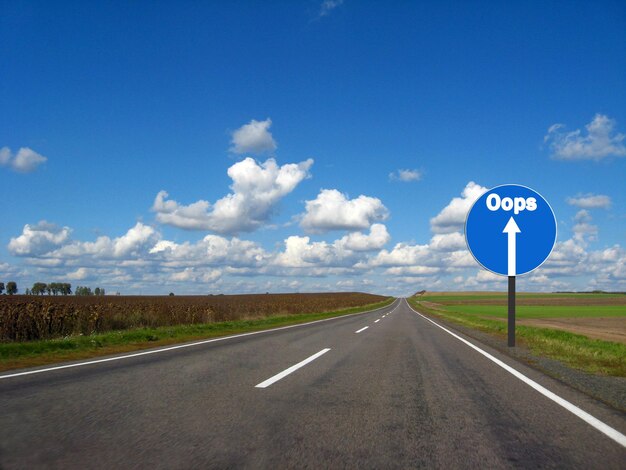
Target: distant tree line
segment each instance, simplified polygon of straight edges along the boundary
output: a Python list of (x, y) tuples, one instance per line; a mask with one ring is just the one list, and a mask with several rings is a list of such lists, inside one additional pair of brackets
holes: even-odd
[(89, 296), (93, 295), (98, 296), (104, 296), (105, 294), (105, 290), (104, 288), (96, 287), (93, 292), (90, 287), (82, 286), (77, 286), (75, 291), (75, 295), (82, 296)]
[(3, 294), (6, 289), (6, 294), (11, 295), (16, 294), (18, 291), (17, 284), (13, 281), (8, 281), (5, 287), (4, 282), (0, 282), (0, 294)]
[(49, 283), (35, 282), (29, 292), (28, 288), (26, 291), (26, 294), (35, 295), (42, 295), (46, 294), (51, 295), (70, 295), (72, 292), (70, 283)]
[[(61, 283), (55, 282), (51, 283), (35, 282), (31, 288), (26, 288), (25, 293), (27, 295), (62, 295), (66, 296), (72, 294), (72, 287), (70, 283)], [(90, 287), (82, 286), (77, 286), (74, 293), (78, 296), (89, 296), (93, 295), (98, 296), (105, 296), (105, 288), (96, 287), (93, 292)], [(11, 295), (18, 294), (17, 282), (12, 281), (5, 283), (0, 281), (0, 295), (6, 292), (6, 294)]]

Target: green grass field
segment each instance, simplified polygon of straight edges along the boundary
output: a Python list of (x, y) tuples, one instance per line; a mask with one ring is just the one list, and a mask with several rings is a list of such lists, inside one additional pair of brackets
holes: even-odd
[[(558, 360), (574, 368), (597, 374), (626, 377), (626, 344), (590, 338), (582, 335), (555, 329), (517, 325), (516, 330), (517, 344), (528, 348), (535, 355)], [(421, 312), (445, 319), (454, 323), (493, 335), (506, 342), (507, 324), (503, 319), (507, 318), (507, 294), (477, 293), (444, 293), (419, 296), (408, 299), (412, 306)], [(519, 319), (574, 318), (593, 318), (626, 317), (626, 297), (622, 294), (518, 294), (515, 316)]]
[[(516, 293), (516, 301), (523, 302), (529, 300), (534, 300), (543, 301), (546, 303), (553, 303), (560, 300), (577, 301), (586, 302), (591, 301), (594, 303), (617, 302), (626, 304), (626, 294), (597, 293)], [(427, 301), (440, 303), (453, 302), (473, 302), (496, 301), (506, 302), (508, 297), (507, 292), (495, 293), (486, 293), (482, 292), (474, 293), (467, 292), (455, 293), (444, 292), (446, 293), (430, 293), (416, 298), (421, 301)]]
[[(597, 306), (591, 305), (569, 306), (539, 305), (516, 305), (516, 317), (520, 319), (555, 318), (584, 318), (617, 317), (626, 317), (626, 305), (603, 305)], [(506, 305), (441, 305), (446, 311), (463, 313), (471, 315), (492, 317), (507, 318), (508, 312)]]

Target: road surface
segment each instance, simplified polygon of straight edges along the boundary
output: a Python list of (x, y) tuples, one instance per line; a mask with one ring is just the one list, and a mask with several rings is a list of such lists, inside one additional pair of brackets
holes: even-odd
[(454, 336), (413, 311), (402, 298), (389, 307), (372, 312), (264, 333), (241, 336), (162, 352), (25, 375), (0, 374), (0, 468), (416, 468), (509, 468), (514, 467), (625, 468), (626, 448), (459, 339), (465, 339), (614, 429), (618, 435), (626, 433), (625, 416), (463, 335)]

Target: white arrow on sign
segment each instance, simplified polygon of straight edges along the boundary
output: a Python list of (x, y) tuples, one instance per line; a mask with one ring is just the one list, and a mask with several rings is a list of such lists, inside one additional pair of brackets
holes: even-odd
[(505, 227), (503, 233), (508, 233), (508, 276), (516, 276), (516, 234), (521, 232), (513, 217), (511, 217)]

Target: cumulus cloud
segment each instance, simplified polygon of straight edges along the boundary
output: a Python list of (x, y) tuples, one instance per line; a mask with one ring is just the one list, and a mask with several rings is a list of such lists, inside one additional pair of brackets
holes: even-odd
[(610, 197), (606, 195), (595, 195), (590, 193), (585, 195), (580, 195), (576, 197), (571, 197), (567, 198), (567, 203), (573, 206), (578, 207), (582, 209), (588, 209), (601, 208), (608, 209), (611, 205), (612, 202)]
[(430, 219), (431, 229), (436, 233), (448, 233), (462, 231), (468, 213), (472, 205), (481, 195), (487, 191), (486, 188), (470, 180), (462, 192), (462, 196), (453, 198), (449, 204), (436, 216)]
[(275, 264), (284, 267), (309, 267), (315, 265), (327, 265), (332, 261), (337, 262), (339, 258), (335, 255), (332, 245), (325, 242), (311, 242), (310, 237), (306, 236), (290, 236), (285, 241), (285, 250), (276, 257)]
[(242, 240), (235, 237), (229, 239), (215, 235), (208, 235), (196, 243), (185, 242), (180, 244), (165, 240), (159, 240), (148, 252), (167, 267), (214, 266), (249, 267), (262, 267), (269, 259), (270, 255), (259, 245), (252, 241)]
[(582, 208), (574, 217), (575, 224), (572, 228), (572, 232), (574, 233), (573, 238), (582, 244), (586, 244), (587, 242), (595, 240), (598, 232), (598, 227), (591, 224), (592, 218), (589, 212)]
[(47, 161), (47, 158), (27, 147), (20, 148), (17, 154), (13, 155), (9, 147), (4, 147), (0, 149), (0, 166), (5, 166), (22, 173), (30, 173), (37, 169), (37, 167)]
[(582, 160), (589, 159), (598, 161), (607, 157), (626, 157), (626, 146), (624, 142), (626, 135), (615, 132), (615, 121), (606, 115), (596, 114), (592, 121), (585, 126), (586, 134), (579, 129), (566, 133), (564, 124), (554, 124), (549, 128), (544, 140), (552, 150), (554, 158), (565, 160)]
[(306, 212), (301, 216), (300, 225), (307, 231), (313, 233), (319, 233), (334, 230), (358, 230), (370, 227), (372, 223), (384, 220), (388, 217), (388, 210), (378, 198), (361, 195), (354, 199), (350, 199), (344, 194), (334, 189), (322, 189), (315, 200), (306, 201)]
[(34, 226), (26, 224), (21, 235), (10, 240), (8, 247), (10, 252), (15, 255), (33, 258), (43, 257), (51, 259), (74, 259), (87, 256), (97, 258), (109, 258), (120, 259), (139, 256), (143, 252), (147, 251), (147, 247), (154, 245), (158, 235), (153, 228), (139, 222), (122, 236), (112, 239), (106, 236), (98, 237), (95, 242), (70, 241), (69, 236), (71, 230), (67, 227), (62, 228), (46, 222), (41, 222)]
[[(295, 289), (302, 290), (332, 289), (365, 286), (359, 279), (368, 278), (367, 290), (398, 295), (425, 289), (501, 289), (506, 280), (506, 276), (496, 276), (480, 269), (468, 250), (459, 223), (456, 231), (439, 231), (441, 226), (449, 227), (461, 199), (464, 204), (484, 188), (469, 182), (460, 198), (453, 198), (437, 217), (446, 215), (432, 224), (433, 234), (427, 243), (401, 241), (389, 247), (391, 236), (383, 223), (373, 223), (358, 231), (351, 231), (331, 240), (317, 240), (310, 236), (290, 235), (281, 244), (268, 249), (253, 241), (211, 234), (195, 242), (166, 240), (152, 227), (139, 222), (118, 237), (101, 236), (92, 241), (70, 240), (71, 229), (44, 222), (25, 226), (21, 234), (9, 242), (9, 252), (24, 259), (25, 267), (34, 269), (28, 282), (39, 280), (43, 273), (50, 279), (95, 282), (109, 291), (154, 292), (161, 288), (166, 292), (196, 293), (209, 285), (212, 292), (258, 292)], [(595, 250), (589, 248), (599, 233), (588, 209), (580, 209), (573, 219), (570, 238), (558, 242), (546, 263), (531, 275), (520, 277), (520, 289), (547, 290), (593, 289), (626, 290), (626, 251), (618, 245)], [(12, 270), (10, 277), (25, 285), (23, 272)], [(0, 263), (0, 272), (7, 272), (7, 265)], [(344, 196), (343, 203), (355, 201), (351, 200)]]
[(361, 232), (353, 232), (346, 235), (336, 242), (339, 245), (351, 251), (373, 251), (381, 249), (391, 238), (385, 225), (381, 224), (373, 224), (370, 228), (370, 234), (365, 234)]
[(441, 234), (437, 234), (432, 237), (429, 245), (432, 250), (444, 252), (450, 252), (454, 251), (463, 250), (467, 248), (465, 237), (459, 232), (453, 232), (451, 233)]
[(86, 279), (89, 275), (89, 271), (87, 268), (81, 267), (74, 271), (67, 273), (65, 277), (70, 280), (82, 280)]
[(152, 209), (156, 213), (157, 222), (191, 230), (208, 230), (222, 234), (232, 234), (253, 231), (267, 222), (279, 201), (285, 196), (294, 190), (299, 183), (310, 175), (309, 171), (313, 163), (312, 158), (296, 164), (287, 164), (280, 166), (271, 158), (260, 164), (249, 157), (229, 167), (228, 174), (233, 181), (230, 187), (233, 192), (218, 200), (213, 205), (207, 201), (201, 200), (188, 205), (184, 205), (168, 198), (167, 191), (161, 191), (157, 194)]
[(419, 181), (422, 177), (421, 171), (414, 169), (399, 169), (389, 174), (389, 179), (393, 181), (410, 182), (415, 181)]
[(273, 152), (278, 147), (272, 135), (269, 131), (272, 122), (269, 118), (264, 121), (251, 120), (250, 123), (244, 125), (232, 133), (232, 144), (230, 151), (237, 154), (250, 153), (260, 154), (266, 152)]
[(177, 282), (188, 282), (213, 283), (221, 278), (221, 271), (216, 269), (206, 270), (191, 268), (186, 268), (182, 271), (175, 272), (170, 275), (170, 280)]
[(22, 234), (10, 240), (8, 247), (10, 253), (17, 256), (36, 256), (44, 254), (66, 243), (69, 239), (71, 230), (67, 227), (61, 227), (41, 220), (38, 224), (34, 225), (26, 224), (23, 229)]
[(285, 241), (285, 250), (275, 255), (273, 264), (282, 267), (300, 268), (305, 267), (352, 267), (358, 262), (365, 262), (368, 252), (375, 252), (384, 246), (391, 239), (384, 224), (372, 224), (369, 234), (358, 232), (352, 232), (331, 243), (325, 241), (313, 242), (309, 236), (290, 236)]

